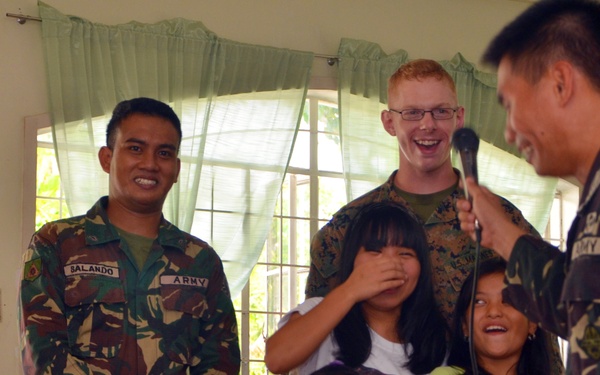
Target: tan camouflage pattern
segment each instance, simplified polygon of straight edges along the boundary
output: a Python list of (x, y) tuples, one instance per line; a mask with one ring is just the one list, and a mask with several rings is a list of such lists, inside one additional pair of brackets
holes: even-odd
[[(454, 306), (463, 282), (472, 270), (475, 258), (476, 243), (464, 232), (460, 230), (460, 224), (455, 206), (456, 199), (465, 198), (462, 190), (457, 187), (436, 209), (424, 225), (429, 245), (435, 295), (440, 311), (450, 327), (454, 313)], [(395, 190), (393, 186), (396, 170), (384, 184), (356, 199), (340, 209), (327, 224), (322, 227), (313, 238), (311, 244), (311, 264), (305, 291), (306, 298), (325, 295), (339, 283), (336, 274), (339, 268), (341, 250), (346, 229), (357, 212), (365, 205), (388, 200), (410, 206)], [(528, 232), (538, 235), (534, 228), (524, 218), (519, 210), (507, 200), (500, 197), (503, 207), (514, 223)], [(565, 373), (560, 355), (556, 338), (552, 342), (556, 367), (555, 375)], [(480, 261), (498, 256), (490, 249), (482, 248), (480, 254)], [(459, 171), (455, 169), (455, 173), (459, 175)]]
[(567, 363), (567, 374), (600, 374), (600, 189), (600, 152), (584, 188), (577, 216), (570, 229), (565, 253), (545, 242), (530, 236), (523, 236), (517, 241), (508, 264), (507, 277), (511, 299), (519, 301), (517, 307), (533, 320), (540, 322), (541, 326), (569, 341), (569, 357)]
[(134, 258), (125, 242), (121, 243), (116, 230), (107, 220), (105, 209), (108, 200), (104, 196), (86, 215), (48, 223), (35, 233), (24, 258), (20, 311), (23, 341), (23, 360), (25, 373), (34, 374), (239, 374), (240, 358), (236, 319), (221, 261), (216, 253), (208, 244), (180, 230), (163, 219), (144, 268), (138, 271)]

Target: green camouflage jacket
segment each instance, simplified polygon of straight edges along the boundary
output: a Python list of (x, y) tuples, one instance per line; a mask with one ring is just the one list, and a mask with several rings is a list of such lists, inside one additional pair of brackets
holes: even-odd
[[(454, 306), (464, 280), (470, 274), (475, 256), (476, 245), (466, 233), (460, 230), (460, 224), (455, 207), (456, 199), (465, 197), (458, 187), (441, 203), (424, 225), (430, 248), (430, 257), (432, 268), (435, 296), (441, 312), (449, 325), (452, 321)], [(394, 172), (384, 184), (349, 203), (334, 214), (331, 220), (313, 237), (311, 245), (311, 263), (306, 288), (306, 297), (323, 296), (338, 284), (336, 274), (339, 268), (341, 251), (345, 232), (352, 219), (362, 207), (370, 203), (388, 200), (409, 205), (394, 189), (393, 184), (396, 172)], [(512, 217), (514, 223), (530, 232), (535, 232), (534, 228), (525, 220), (518, 209), (507, 200), (501, 199), (505, 209)], [(497, 256), (491, 249), (482, 248), (479, 261)]]
[(139, 270), (126, 244), (121, 243), (116, 230), (109, 222), (105, 210), (108, 200), (104, 196), (85, 215), (48, 223), (35, 233), (24, 257), (24, 267), (20, 295), (20, 317), (24, 343), (23, 354), (25, 373), (41, 374), (239, 374), (240, 358), (236, 319), (221, 261), (217, 254), (208, 244), (182, 231), (163, 219), (143, 269)]
[(569, 356), (567, 374), (600, 374), (600, 197), (600, 153), (599, 153), (584, 188), (577, 215), (569, 231), (566, 253), (537, 238), (529, 236), (521, 236), (515, 245), (508, 263), (507, 278), (510, 284), (508, 290), (517, 308), (524, 312), (530, 319), (539, 322), (541, 326), (569, 340)]

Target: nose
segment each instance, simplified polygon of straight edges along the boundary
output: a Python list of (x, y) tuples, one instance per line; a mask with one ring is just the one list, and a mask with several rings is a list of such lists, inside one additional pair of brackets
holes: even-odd
[(435, 130), (437, 126), (435, 121), (431, 112), (425, 112), (424, 116), (420, 121), (420, 129), (423, 130), (430, 131), (428, 132)]
[(144, 152), (141, 157), (140, 163), (140, 167), (147, 170), (155, 170), (158, 168), (158, 164), (156, 158), (158, 157), (152, 152)]
[(503, 315), (502, 311), (502, 307), (501, 304), (500, 304), (492, 302), (488, 304), (486, 314), (487, 316), (491, 318), (495, 318), (499, 317)]

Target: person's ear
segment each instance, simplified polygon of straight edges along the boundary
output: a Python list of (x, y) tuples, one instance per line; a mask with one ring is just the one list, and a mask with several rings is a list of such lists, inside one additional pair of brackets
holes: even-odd
[(528, 331), (528, 335), (534, 335), (538, 327), (536, 323), (532, 322), (529, 322)]
[(100, 164), (102, 168), (106, 173), (110, 173), (110, 166), (112, 158), (113, 152), (110, 148), (106, 146), (102, 146), (98, 152), (98, 157)]
[(383, 110), (381, 113), (381, 121), (386, 132), (392, 136), (396, 136), (396, 131), (394, 127), (393, 116), (391, 112), (387, 110)]
[(566, 61), (562, 60), (555, 63), (549, 68), (550, 72), (549, 72), (553, 88), (553, 93), (557, 100), (559, 105), (562, 106), (566, 104), (571, 98), (574, 92), (575, 86), (575, 73), (573, 65)]
[(463, 336), (467, 338), (468, 338), (469, 334), (469, 330), (468, 325), (465, 318), (464, 320), (463, 318), (462, 322), (462, 326)]

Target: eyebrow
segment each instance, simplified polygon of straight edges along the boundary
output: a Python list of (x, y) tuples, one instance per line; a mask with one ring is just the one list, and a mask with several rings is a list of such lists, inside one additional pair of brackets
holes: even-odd
[[(139, 138), (132, 138), (125, 140), (124, 144), (125, 143), (134, 143), (143, 145), (147, 145), (149, 143)], [(177, 151), (177, 147), (174, 145), (170, 143), (162, 143), (164, 144), (159, 144), (158, 147), (162, 149), (169, 149), (175, 151)]]
[[(444, 102), (442, 103), (437, 103), (431, 106), (430, 107), (429, 105), (430, 109), (443, 108), (449, 108), (460, 107), (460, 105), (459, 104), (453, 105), (448, 102)], [(408, 105), (404, 108), (409, 109), (423, 109), (423, 106), (421, 105)]]

